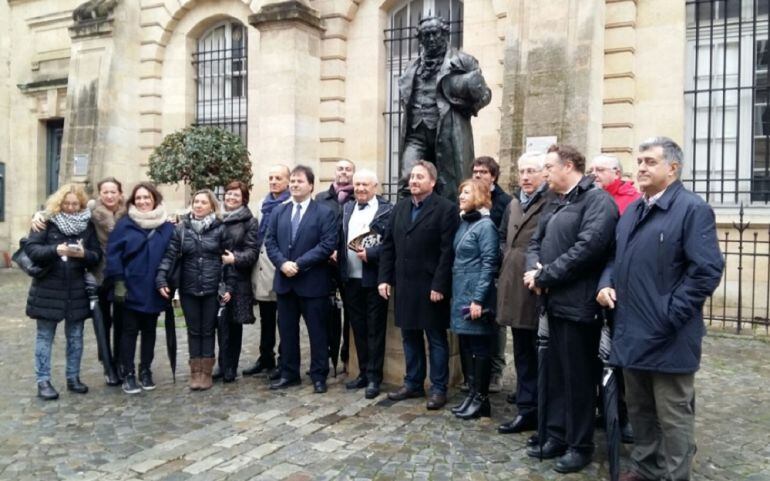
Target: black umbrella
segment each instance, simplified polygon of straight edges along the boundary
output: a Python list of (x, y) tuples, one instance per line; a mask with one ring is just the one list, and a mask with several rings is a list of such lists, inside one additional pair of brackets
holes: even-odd
[(342, 330), (342, 318), (341, 307), (336, 294), (330, 297), (329, 313), (327, 323), (327, 341), (329, 349), (329, 356), (332, 362), (335, 378), (337, 375), (337, 367), (339, 359)]
[(603, 363), (602, 380), (601, 384), (607, 443), (607, 452), (610, 477), (610, 481), (617, 481), (619, 477), (619, 450), (621, 439), (621, 434), (618, 411), (618, 389), (617, 378), (613, 368), (609, 366), (609, 359), (611, 348), (611, 335), (608, 323), (608, 318), (611, 314), (605, 311), (605, 322), (601, 332), (599, 351), (599, 356)]
[(111, 357), (110, 350), (109, 341), (102, 313), (99, 304), (97, 283), (92, 274), (86, 274), (85, 282), (87, 294), (89, 298), (89, 305), (92, 315), (94, 330), (96, 336), (99, 355), (103, 365), (104, 374), (107, 379), (115, 379), (117, 378)]
[[(177, 343), (173, 302), (169, 302), (165, 310), (165, 322), (164, 320), (165, 327), (167, 352), (171, 367), (173, 381), (175, 384), (175, 377), (177, 358)], [(173, 291), (170, 296), (173, 300)]]
[(540, 310), (537, 335), (537, 348), (538, 370), (537, 389), (538, 393), (538, 425), (537, 434), (540, 447), (540, 458), (542, 461), (542, 448), (547, 439), (547, 415), (548, 367), (549, 332), (548, 317), (545, 305), (542, 305)]

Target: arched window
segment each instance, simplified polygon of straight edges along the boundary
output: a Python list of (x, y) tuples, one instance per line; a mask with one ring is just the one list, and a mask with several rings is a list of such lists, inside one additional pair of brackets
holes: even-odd
[(398, 86), (398, 79), (411, 62), (419, 55), (419, 47), (416, 34), (420, 18), (437, 15), (442, 17), (450, 23), (450, 46), (460, 49), (462, 45), (463, 29), (463, 0), (409, 0), (401, 3), (391, 10), (388, 28), (384, 31), (387, 59), (386, 71), (388, 76), (387, 81), (388, 88), (386, 109), (384, 113), (386, 122), (386, 143), (388, 164), (386, 168), (387, 178), (385, 188), (392, 193), (396, 193), (399, 174), (399, 136), (401, 112)]
[(203, 34), (198, 41), (197, 50), (192, 59), (196, 70), (196, 83), (197, 89), (195, 125), (205, 125), (221, 127), (238, 135), (246, 142), (247, 128), (247, 32), (242, 23), (235, 21), (228, 21), (214, 26)]

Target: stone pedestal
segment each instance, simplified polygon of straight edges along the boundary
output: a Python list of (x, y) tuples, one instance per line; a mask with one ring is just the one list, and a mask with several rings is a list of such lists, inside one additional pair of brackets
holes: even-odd
[(252, 152), (255, 162), (268, 164), (283, 163), (290, 166), (300, 164), (312, 166), (317, 172), (319, 163), (320, 66), (320, 46), (323, 29), (318, 12), (300, 1), (294, 0), (263, 5), (259, 12), (249, 17), (249, 23), (259, 30), (260, 35), (257, 65), (259, 89), (256, 93), (256, 102), (250, 102), (250, 117), (258, 122), (258, 138), (256, 151)]

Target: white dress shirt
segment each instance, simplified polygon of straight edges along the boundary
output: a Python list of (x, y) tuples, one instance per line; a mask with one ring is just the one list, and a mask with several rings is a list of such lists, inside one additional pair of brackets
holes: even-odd
[[(375, 195), (361, 210), (356, 202), (351, 216), (348, 222), (348, 229), (347, 244), (356, 237), (369, 231), (369, 226), (374, 218), (378, 208), (378, 201)], [(350, 249), (346, 249), (347, 257), (347, 264), (348, 276), (359, 280), (362, 276), (363, 261), (357, 257), (355, 252)]]

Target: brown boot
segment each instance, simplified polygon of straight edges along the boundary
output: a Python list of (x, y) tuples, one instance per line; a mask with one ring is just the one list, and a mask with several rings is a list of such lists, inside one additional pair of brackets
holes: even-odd
[(190, 371), (189, 388), (192, 390), (197, 390), (201, 389), (200, 379), (201, 365), (201, 358), (191, 358), (189, 361)]
[(199, 379), (199, 388), (202, 390), (206, 390), (210, 389), (213, 385), (212, 375), (213, 367), (215, 362), (215, 358), (200, 358), (202, 369)]

